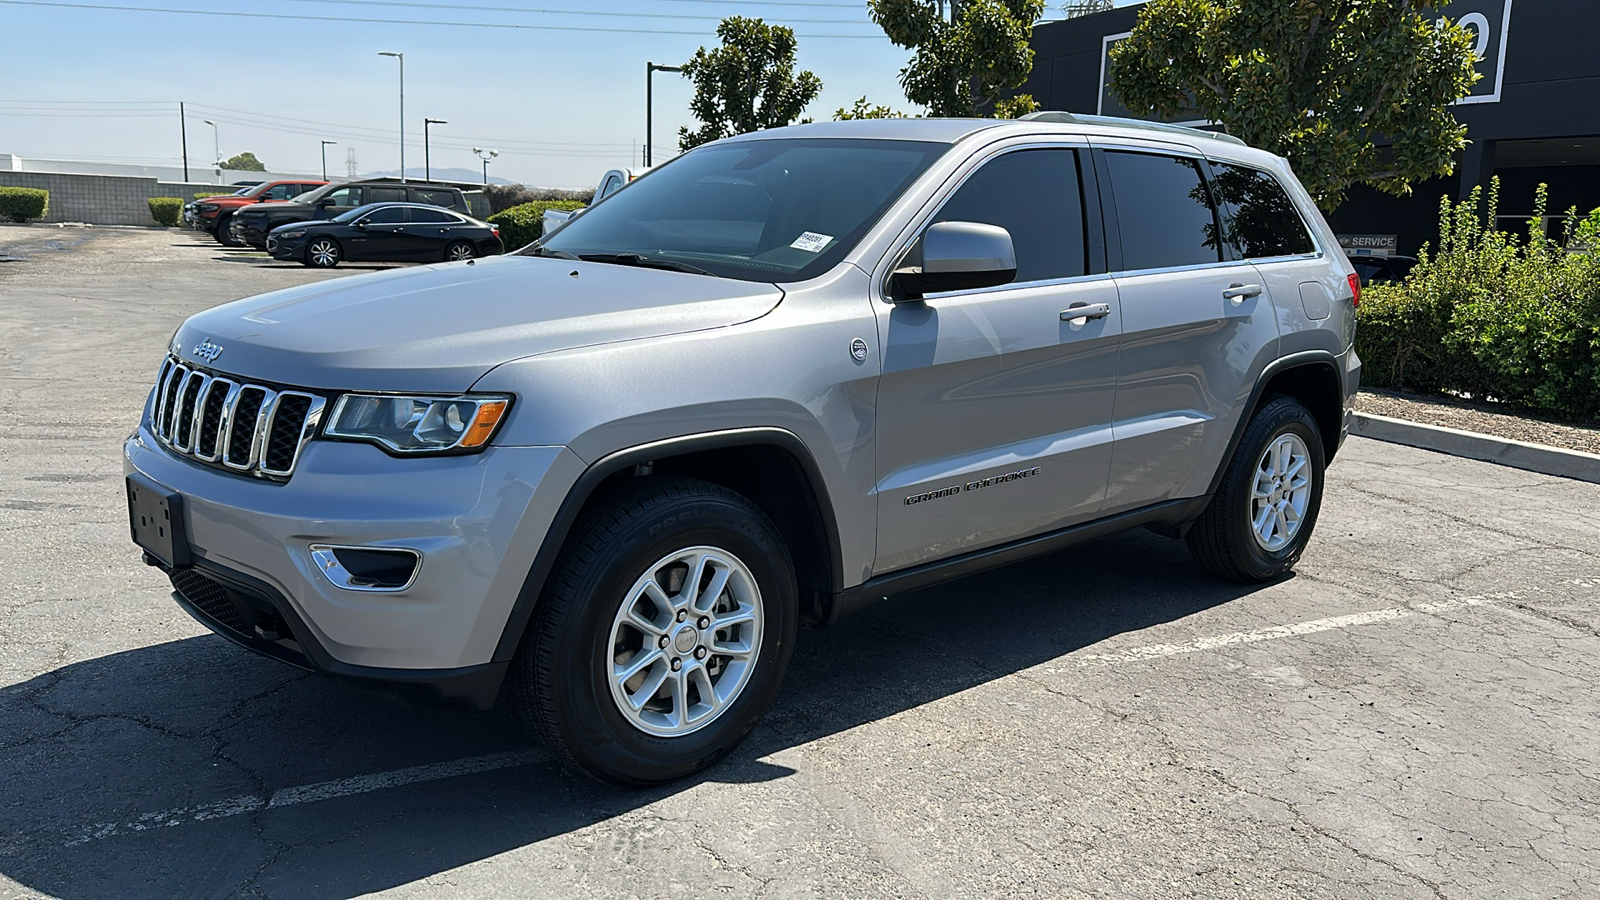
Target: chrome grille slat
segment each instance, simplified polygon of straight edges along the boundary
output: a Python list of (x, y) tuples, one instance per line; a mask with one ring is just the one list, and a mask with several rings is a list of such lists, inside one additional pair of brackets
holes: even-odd
[(306, 444), (315, 436), (327, 400), (306, 391), (290, 390), (236, 380), (188, 365), (169, 355), (158, 375), (149, 427), (159, 443), (173, 453), (233, 472), (281, 481), (291, 477)]

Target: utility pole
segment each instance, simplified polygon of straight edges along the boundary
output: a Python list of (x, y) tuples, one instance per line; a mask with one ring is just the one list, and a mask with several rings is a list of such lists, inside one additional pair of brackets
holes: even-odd
[(432, 124), (448, 124), (447, 120), (439, 120), (428, 118), (424, 118), (425, 147), (425, 180), (431, 181), (431, 153), (429, 139), (429, 126)]
[(401, 182), (406, 182), (405, 153), (404, 104), (404, 52), (381, 51), (378, 55), (397, 58), (399, 62), (399, 94), (400, 178)]
[(180, 100), (180, 127), (182, 143), (182, 148), (184, 179), (186, 183), (189, 181), (189, 171), (187, 146), (185, 104)]
[(655, 71), (672, 72), (682, 72), (682, 66), (660, 65), (647, 61), (647, 103), (646, 130), (644, 150), (644, 166), (648, 169), (653, 163), (653, 97), (652, 76)]
[(321, 140), (321, 147), (322, 173), (322, 178), (326, 183), (327, 179), (326, 146), (338, 144), (336, 141), (326, 140)]

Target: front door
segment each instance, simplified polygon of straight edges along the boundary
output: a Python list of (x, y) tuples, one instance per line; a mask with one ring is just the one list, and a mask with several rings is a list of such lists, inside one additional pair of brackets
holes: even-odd
[[(931, 295), (923, 301), (885, 305), (878, 318), (884, 351), (877, 420), (879, 537), (875, 575), (1093, 518), (1103, 503), (1111, 455), (1111, 426), (1121, 319), (1116, 287), (1107, 276), (1090, 274), (1082, 177), (1089, 160), (1072, 147), (1004, 151), (983, 162), (925, 225), (943, 221), (981, 222), (1007, 228), (1016, 248), (1018, 271), (1013, 283), (996, 288)], [(1095, 318), (1062, 316), (1078, 305), (1103, 314)]]
[(351, 229), (351, 234), (347, 241), (346, 257), (351, 260), (390, 260), (403, 251), (407, 224), (407, 208), (402, 206), (378, 208), (359, 219), (358, 227)]

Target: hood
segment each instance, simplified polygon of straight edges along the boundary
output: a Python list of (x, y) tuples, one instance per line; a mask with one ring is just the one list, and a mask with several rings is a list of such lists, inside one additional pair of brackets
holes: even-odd
[[(661, 336), (737, 324), (760, 317), (776, 306), (784, 294), (776, 285), (649, 269), (535, 257), (501, 256), (465, 263), (440, 264), (334, 279), (236, 301), (192, 316), (178, 329), (171, 349), (187, 362), (248, 378), (310, 388), (400, 391), (463, 391), (494, 366), (517, 358), (588, 345)], [(195, 348), (207, 341), (222, 348), (210, 363), (196, 357)]]

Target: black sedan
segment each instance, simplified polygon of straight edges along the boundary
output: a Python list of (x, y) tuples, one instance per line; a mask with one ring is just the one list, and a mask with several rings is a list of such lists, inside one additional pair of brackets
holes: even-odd
[(298, 222), (274, 228), (267, 238), (267, 251), (276, 259), (301, 261), (305, 266), (330, 268), (344, 261), (398, 261), (421, 262), (457, 261), (504, 252), (496, 226), (438, 207), (407, 203), (378, 203), (361, 206), (326, 221)]

